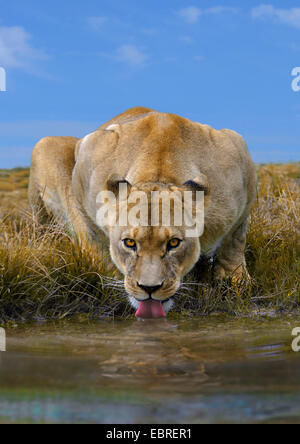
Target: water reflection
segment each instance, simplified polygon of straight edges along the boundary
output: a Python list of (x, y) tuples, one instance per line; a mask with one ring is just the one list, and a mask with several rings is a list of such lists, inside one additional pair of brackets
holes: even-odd
[[(299, 354), (291, 352), (291, 330), (300, 323), (300, 317), (292, 317), (238, 320), (221, 316), (216, 316), (193, 321), (175, 322), (164, 320), (80, 323), (57, 323), (20, 328), (7, 332), (7, 352), (0, 354), (0, 418), (24, 418), (24, 413), (29, 422), (77, 422), (218, 422), (235, 421), (240, 422), (271, 421), (279, 417), (285, 422), (300, 415), (299, 383), (300, 377)], [(68, 416), (64, 410), (68, 403)], [(38, 406), (34, 415), (33, 405)]]

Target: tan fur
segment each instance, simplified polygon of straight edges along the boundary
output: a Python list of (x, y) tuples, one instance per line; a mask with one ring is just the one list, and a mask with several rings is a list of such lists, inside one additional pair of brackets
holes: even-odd
[[(113, 260), (125, 275), (126, 288), (131, 295), (144, 298), (145, 294), (137, 285), (137, 281), (145, 281), (147, 285), (159, 285), (160, 280), (164, 282), (162, 289), (154, 296), (161, 300), (169, 298), (176, 290), (183, 275), (194, 266), (201, 254), (212, 254), (217, 250), (216, 278), (230, 276), (238, 280), (246, 272), (244, 255), (247, 221), (256, 193), (256, 179), (255, 168), (243, 138), (232, 130), (217, 130), (172, 114), (161, 113), (145, 108), (133, 108), (109, 121), (92, 134), (80, 140), (73, 138), (47, 138), (40, 141), (33, 151), (29, 195), (31, 204), (36, 213), (43, 216), (52, 214), (69, 224), (79, 237), (97, 243), (101, 237), (96, 217), (97, 206), (95, 202), (99, 192), (110, 187), (116, 177), (127, 181), (138, 189), (155, 187), (159, 189), (165, 186), (183, 189), (183, 184), (196, 178), (207, 192), (204, 235), (199, 239), (185, 241), (178, 251), (163, 258), (163, 252), (168, 238), (174, 235), (175, 228), (154, 227), (150, 229), (126, 227), (122, 229), (110, 227), (106, 232), (110, 240), (110, 249)], [(139, 257), (133, 257), (132, 253), (121, 249), (120, 240), (126, 230), (131, 237), (139, 240)], [(184, 226), (179, 235), (184, 236)]]

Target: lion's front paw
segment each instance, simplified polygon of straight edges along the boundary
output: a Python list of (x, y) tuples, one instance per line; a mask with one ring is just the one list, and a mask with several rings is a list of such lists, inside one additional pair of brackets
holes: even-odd
[(233, 284), (238, 284), (245, 283), (250, 284), (252, 280), (250, 275), (245, 265), (241, 265), (234, 269), (227, 269), (218, 263), (215, 267), (214, 272), (214, 280), (218, 281), (227, 280), (231, 280)]
[(228, 276), (224, 268), (220, 265), (216, 265), (214, 269), (213, 276), (215, 281), (221, 281), (227, 278)]

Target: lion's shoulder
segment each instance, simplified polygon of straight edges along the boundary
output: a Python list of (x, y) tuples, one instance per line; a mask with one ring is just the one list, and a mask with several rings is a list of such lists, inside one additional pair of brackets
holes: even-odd
[(156, 113), (156, 111), (152, 109), (145, 107), (133, 107), (118, 115), (113, 118), (99, 127), (98, 129), (104, 129), (113, 124), (122, 124), (133, 121), (141, 119), (142, 117), (146, 117), (147, 115), (152, 113)]

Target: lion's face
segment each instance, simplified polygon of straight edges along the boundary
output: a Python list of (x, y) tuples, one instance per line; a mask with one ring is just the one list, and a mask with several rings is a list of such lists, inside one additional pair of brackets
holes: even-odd
[[(185, 218), (182, 219), (182, 225), (174, 224), (175, 208), (183, 210), (184, 205), (180, 197), (182, 192), (178, 187), (164, 185), (163, 189), (167, 196), (173, 196), (170, 215), (174, 225), (157, 224), (155, 227), (151, 222), (151, 208), (158, 208), (161, 214), (164, 207), (161, 201), (156, 207), (149, 204), (153, 190), (162, 189), (162, 185), (144, 184), (132, 188), (127, 199), (118, 202), (120, 212), (126, 210), (129, 214), (133, 207), (133, 203), (129, 203), (130, 199), (134, 196), (133, 202), (138, 198), (140, 204), (138, 213), (147, 210), (147, 217), (144, 226), (128, 225), (121, 227), (119, 223), (111, 224), (108, 231), (110, 242), (110, 253), (114, 262), (125, 277), (124, 282), (130, 301), (135, 308), (139, 308), (144, 301), (152, 301), (153, 305), (161, 303), (165, 314), (172, 306), (172, 298), (178, 290), (183, 276), (191, 270), (198, 260), (200, 255), (200, 244), (199, 237), (187, 237), (188, 228), (185, 224)], [(148, 198), (143, 207), (139, 195), (133, 194), (137, 192), (146, 192)], [(174, 192), (180, 193), (174, 195)]]
[(162, 302), (164, 310), (168, 311), (172, 305), (171, 299), (179, 288), (182, 277), (192, 268), (199, 258), (200, 252), (200, 244), (197, 238), (185, 238), (184, 229), (172, 227), (143, 227), (127, 228), (113, 230), (110, 247), (113, 260), (125, 276), (125, 288), (129, 295), (132, 304), (136, 309), (140, 301), (145, 301), (151, 298), (156, 301)]

